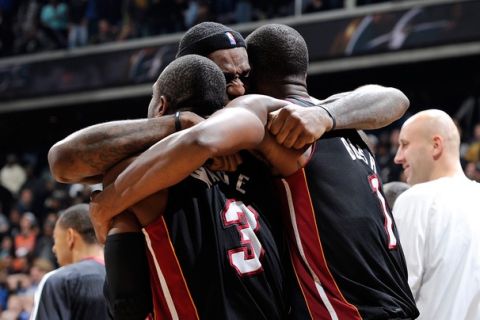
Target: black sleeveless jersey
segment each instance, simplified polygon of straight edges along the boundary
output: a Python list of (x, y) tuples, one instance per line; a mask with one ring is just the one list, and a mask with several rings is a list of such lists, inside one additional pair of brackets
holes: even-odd
[(303, 314), (299, 318), (309, 317), (315, 319), (372, 319), (415, 318), (418, 314), (407, 280), (407, 270), (396, 227), (390, 210), (383, 195), (381, 182), (376, 172), (375, 161), (367, 146), (355, 130), (337, 130), (326, 134), (314, 144), (311, 158), (305, 168), (282, 180), (279, 184), (286, 200), (284, 206), (288, 210), (285, 221), (287, 229), (293, 266), (300, 288), (302, 299), (296, 299), (295, 314)]
[(179, 184), (169, 189), (169, 197), (166, 213), (154, 223), (146, 228), (147, 242), (151, 252), (150, 265), (157, 270), (153, 280), (156, 313), (159, 318), (202, 319), (285, 319), (288, 308), (286, 303), (283, 279), (284, 271), (280, 261), (280, 251), (274, 239), (275, 227), (266, 222), (264, 212), (279, 214), (279, 210), (274, 209), (271, 196), (272, 188), (268, 168), (248, 154), (244, 154), (244, 162), (235, 173), (213, 172), (204, 167), (200, 168)]

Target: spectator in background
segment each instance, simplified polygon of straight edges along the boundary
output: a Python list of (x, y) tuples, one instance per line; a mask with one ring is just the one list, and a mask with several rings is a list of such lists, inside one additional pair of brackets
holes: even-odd
[(98, 15), (97, 11), (96, 0), (87, 0), (86, 14), (85, 15), (87, 23), (87, 31), (89, 38), (89, 42), (93, 42), (93, 39), (96, 39), (98, 36)]
[(15, 237), (20, 231), (20, 226), (21, 214), (17, 208), (13, 207), (10, 211), (9, 216), (9, 220), (10, 224), (8, 233), (13, 237)]
[(9, 154), (6, 159), (6, 163), (0, 171), (0, 181), (1, 185), (11, 192), (13, 196), (17, 195), (21, 188), (25, 182), (27, 177), (25, 169), (19, 164), (17, 157), (13, 154)]
[(29, 311), (30, 304), (26, 298), (21, 296), (13, 294), (8, 297), (7, 305), (7, 309), (1, 313), (1, 320), (29, 320), (30, 309)]
[(114, 0), (97, 0), (93, 3), (96, 5), (96, 12), (98, 20), (98, 32), (97, 37), (94, 42), (102, 43), (116, 40), (117, 36), (119, 32), (122, 20), (122, 1)]
[(32, 205), (33, 207), (34, 196), (33, 191), (29, 188), (23, 188), (20, 192), (19, 199), (18, 197), (17, 203), (17, 207), (21, 214), (22, 213), (27, 212), (33, 210)]
[(31, 269), (30, 267), (29, 275), (30, 285), (25, 288), (24, 294), (32, 297), (32, 307), (33, 305), (33, 297), (44, 275), (53, 270), (55, 265), (50, 261), (46, 259), (39, 257), (41, 258), (36, 258), (33, 262)]
[(8, 273), (12, 272), (11, 267), (12, 263), (14, 254), (14, 250), (13, 239), (10, 235), (5, 235), (2, 239), (0, 246), (0, 268)]
[(41, 8), (40, 17), (43, 29), (47, 35), (54, 43), (57, 48), (67, 48), (67, 39), (68, 17), (68, 5), (58, 0), (48, 0), (50, 1)]
[(467, 162), (465, 169), (465, 173), (468, 178), (478, 182), (480, 182), (480, 162), (475, 163), (473, 162), (469, 162), (468, 164)]
[(253, 11), (252, 2), (251, 0), (241, 0), (236, 2), (234, 12), (234, 17), (233, 22), (236, 23), (243, 23), (248, 22), (252, 20)]
[(386, 200), (390, 207), (391, 208), (393, 209), (396, 199), (405, 191), (411, 187), (406, 183), (399, 181), (393, 181), (387, 183), (383, 185), (383, 188)]
[(7, 304), (5, 309), (6, 313), (2, 313), (0, 319), (28, 319), (33, 306), (34, 294), (37, 287), (43, 276), (48, 272), (52, 271), (53, 265), (48, 261), (44, 259), (36, 259), (33, 264), (28, 273), (18, 273), (7, 275), (6, 273), (2, 273), (2, 283), (1, 288), (6, 289), (7, 293), (5, 297), (4, 297)]
[(453, 121), (445, 112), (438, 110), (426, 110), (418, 113), (404, 123), (399, 136), (399, 147), (394, 161), (403, 166), (407, 182), (413, 186), (398, 197), (394, 209), (394, 213), (401, 238), (409, 273), (409, 283), (420, 312), (420, 319), (452, 320), (457, 319), (473, 320), (480, 319), (480, 235), (480, 218), (478, 200), (480, 196), (480, 184), (465, 177), (460, 163), (459, 152), (460, 140), (459, 133)]
[(53, 265), (56, 266), (56, 260), (52, 250), (53, 244), (54, 246), (53, 233), (54, 228), (57, 218), (57, 213), (49, 213), (44, 220), (43, 225), (42, 231), (38, 237), (35, 244), (34, 253), (34, 257), (44, 259), (48, 261)]
[(73, 48), (83, 46), (87, 44), (88, 40), (88, 30), (86, 14), (88, 0), (69, 0), (68, 11), (69, 24), (68, 39), (68, 47)]
[(466, 152), (464, 156), (465, 160), (469, 162), (479, 162), (480, 160), (480, 123), (478, 123), (474, 126), (473, 135), (473, 136), (467, 148)]
[(36, 218), (33, 213), (29, 212), (25, 212), (22, 216), (20, 220), (20, 232), (16, 235), (14, 237), (15, 257), (13, 263), (13, 268), (16, 272), (20, 272), (28, 270), (28, 259), (32, 257), (36, 242), (37, 232), (38, 234)]
[(77, 204), (63, 211), (57, 220), (54, 232), (54, 245), (53, 250), (62, 268), (52, 271), (44, 276), (35, 295), (35, 305), (31, 318), (39, 320), (74, 319), (107, 319), (107, 309), (103, 293), (103, 285), (105, 277), (105, 268), (103, 262), (103, 247), (98, 244), (89, 216), (89, 206), (85, 204)]
[(3, 311), (7, 309), (7, 304), (9, 292), (7, 281), (7, 277), (8, 273), (7, 270), (4, 265), (2, 260), (0, 260), (0, 310)]
[(197, 13), (195, 18), (194, 25), (197, 24), (214, 20), (214, 15), (211, 10), (209, 4), (207, 0), (199, 0), (198, 3)]
[(36, 52), (46, 48), (48, 42), (43, 32), (39, 32), (39, 18), (40, 4), (35, 0), (30, 0), (20, 3), (16, 19), (17, 23), (15, 26), (16, 39), (15, 40), (15, 53), (22, 54)]
[(127, 0), (125, 5), (126, 9), (123, 14), (124, 15), (121, 29), (119, 37), (119, 40), (123, 40), (131, 38), (144, 37), (149, 35), (149, 32), (147, 24), (147, 17), (149, 6), (149, 2), (146, 0)]
[(186, 28), (190, 28), (197, 24), (204, 22), (211, 21), (221, 21), (225, 20), (219, 15), (215, 16), (211, 9), (208, 0), (193, 0), (188, 2), (185, 9), (184, 14), (184, 24)]

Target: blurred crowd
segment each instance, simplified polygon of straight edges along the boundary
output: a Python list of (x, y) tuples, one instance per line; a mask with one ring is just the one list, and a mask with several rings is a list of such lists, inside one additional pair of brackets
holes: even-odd
[[(55, 257), (52, 252), (53, 240), (53, 229), (59, 212), (72, 204), (81, 203), (88, 203), (91, 190), (95, 187), (81, 184), (67, 185), (55, 182), (51, 176), (44, 159), (40, 159), (34, 154), (27, 153), (23, 154), (9, 154), (0, 160), (0, 301), (0, 319), (27, 319), (33, 304), (33, 295), (40, 280), (44, 274), (58, 267)], [(401, 166), (394, 164), (393, 160), (398, 146), (399, 128), (392, 126), (380, 132), (368, 133), (370, 145), (376, 155), (378, 168), (384, 183), (391, 181), (404, 181)], [(467, 132), (462, 132), (461, 159), (465, 173), (470, 178), (480, 182), (480, 121)]]
[(48, 272), (59, 266), (52, 251), (54, 226), (60, 211), (75, 203), (87, 203), (91, 191), (89, 186), (81, 185), (65, 185), (54, 182), (44, 161), (38, 161), (36, 154), (10, 154), (3, 158), (0, 173), (0, 319), (28, 319), (33, 306), (33, 299), (34, 293), (42, 277)]
[[(295, 11), (295, 0), (289, 0), (168, 0), (0, 0), (0, 57), (5, 56), (32, 53), (49, 50), (81, 47), (86, 45), (139, 38), (183, 31), (200, 22), (207, 21), (215, 21), (225, 24), (231, 24), (262, 20), (293, 15)], [(345, 0), (302, 0), (302, 12), (307, 13), (344, 8)], [(364, 5), (379, 2), (385, 2), (385, 0), (355, 0), (355, 5)]]

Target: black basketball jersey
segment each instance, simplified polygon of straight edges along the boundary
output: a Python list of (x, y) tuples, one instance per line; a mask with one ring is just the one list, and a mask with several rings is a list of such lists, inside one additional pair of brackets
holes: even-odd
[(296, 313), (307, 314), (314, 319), (372, 319), (415, 318), (418, 314), (407, 280), (407, 271), (403, 253), (398, 238), (398, 233), (389, 208), (384, 198), (380, 179), (376, 173), (375, 161), (367, 146), (355, 130), (337, 130), (326, 134), (314, 144), (311, 158), (305, 168), (284, 179), (279, 183), (286, 200), (285, 206), (288, 210), (285, 221), (287, 227), (292, 261), (303, 299), (295, 299), (305, 305), (295, 305)]
[(273, 202), (266, 199), (271, 181), (268, 176), (268, 170), (258, 162), (247, 157), (245, 161), (235, 173), (213, 172), (204, 167), (199, 168), (183, 181), (170, 189), (167, 209), (164, 215), (145, 229), (148, 245), (152, 253), (150, 257), (151, 266), (157, 270), (153, 280), (156, 313), (162, 318), (196, 319), (284, 319), (287, 311), (283, 279), (283, 268), (280, 261), (280, 252), (275, 242), (271, 227), (264, 219), (263, 213)]

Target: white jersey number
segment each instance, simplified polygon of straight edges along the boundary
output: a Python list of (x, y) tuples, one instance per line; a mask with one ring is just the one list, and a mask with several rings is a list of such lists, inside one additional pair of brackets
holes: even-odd
[(380, 203), (380, 207), (383, 213), (385, 219), (384, 222), (384, 227), (387, 234), (388, 240), (388, 249), (395, 249), (397, 246), (397, 240), (393, 231), (393, 220), (391, 216), (387, 207), (386, 201), (381, 192), (380, 191), (380, 183), (379, 179), (377, 175), (370, 175), (369, 178), (369, 182), (373, 192), (374, 192)]
[(253, 208), (245, 206), (241, 201), (228, 200), (222, 213), (222, 219), (225, 227), (235, 225), (239, 233), (241, 246), (237, 248), (228, 250), (228, 254), (230, 263), (240, 276), (246, 276), (258, 273), (263, 270), (260, 258), (263, 254), (263, 249), (261, 244), (255, 233), (259, 228), (258, 219), (258, 215)]

